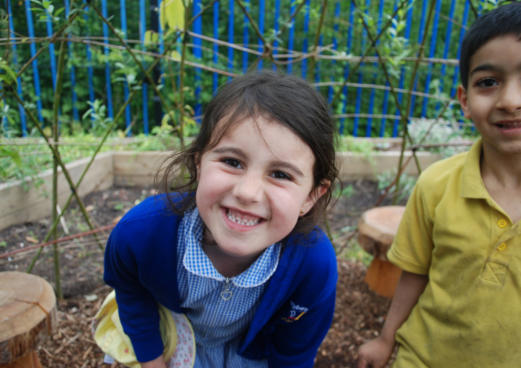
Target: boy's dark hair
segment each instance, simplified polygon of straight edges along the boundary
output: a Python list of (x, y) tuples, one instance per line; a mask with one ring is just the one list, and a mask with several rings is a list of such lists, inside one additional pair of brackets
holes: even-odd
[(463, 87), (467, 89), (470, 64), (470, 59), (479, 48), (492, 39), (504, 35), (513, 34), (517, 36), (521, 36), (521, 2), (514, 2), (501, 6), (493, 10), (478, 18), (466, 33), (462, 44), (459, 64), (460, 72), (460, 77)]
[[(260, 116), (277, 121), (292, 131), (309, 146), (315, 157), (313, 171), (314, 189), (326, 179), (331, 183), (326, 193), (318, 200), (313, 208), (297, 222), (295, 230), (299, 232), (309, 232), (317, 223), (320, 215), (324, 213), (331, 198), (332, 187), (337, 177), (337, 169), (335, 165), (334, 128), (327, 105), (321, 95), (306, 82), (300, 78), (268, 71), (262, 71), (247, 74), (236, 78), (222, 86), (206, 108), (198, 135), (186, 150), (176, 153), (170, 157), (164, 170), (161, 174), (161, 187), (166, 192), (193, 193), (197, 186), (197, 161), (205, 151), (216, 145), (229, 127), (247, 117), (253, 118)], [(177, 214), (195, 206), (195, 195), (188, 195), (178, 204), (174, 206)], [(178, 184), (175, 178), (181, 173), (184, 166), (188, 170), (186, 182)], [(217, 131), (215, 128), (222, 119), (223, 123)]]

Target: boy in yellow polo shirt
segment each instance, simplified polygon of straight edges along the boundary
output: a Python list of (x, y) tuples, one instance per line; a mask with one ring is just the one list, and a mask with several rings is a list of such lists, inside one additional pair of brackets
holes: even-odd
[(469, 151), (432, 165), (421, 175), (410, 199), (388, 258), (403, 271), (380, 336), (364, 344), (359, 351), (358, 368), (377, 368), (385, 366), (397, 341), (399, 348), (393, 368), (498, 367), (521, 367), (521, 3), (515, 2), (500, 7), (479, 18), (467, 32), (462, 47), (460, 63), (461, 84), (457, 93), (465, 117), (472, 119), (481, 137)]

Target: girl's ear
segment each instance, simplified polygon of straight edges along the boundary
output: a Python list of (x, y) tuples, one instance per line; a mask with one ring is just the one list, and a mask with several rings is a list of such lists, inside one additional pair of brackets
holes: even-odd
[(302, 205), (299, 215), (301, 217), (308, 213), (312, 209), (314, 205), (328, 190), (331, 184), (330, 180), (323, 180), (319, 185), (312, 189), (306, 200)]
[(460, 103), (461, 108), (464, 114), (464, 117), (469, 119), (470, 117), (470, 113), (468, 103), (468, 98), (466, 89), (460, 84), (458, 87), (457, 92), (457, 97)]

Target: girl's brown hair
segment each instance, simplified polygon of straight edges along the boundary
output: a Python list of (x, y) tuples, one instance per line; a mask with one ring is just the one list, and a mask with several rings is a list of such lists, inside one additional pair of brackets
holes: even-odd
[[(240, 76), (221, 87), (206, 108), (198, 135), (186, 150), (173, 154), (166, 162), (164, 167), (158, 174), (162, 189), (166, 192), (175, 212), (181, 214), (188, 209), (195, 206), (195, 191), (197, 187), (197, 160), (206, 151), (219, 142), (224, 133), (230, 126), (247, 117), (254, 118), (259, 115), (278, 122), (290, 129), (309, 146), (315, 157), (313, 172), (314, 180), (314, 188), (325, 182), (331, 183), (325, 194), (317, 201), (312, 209), (296, 223), (295, 231), (308, 232), (317, 224), (318, 220), (324, 213), (331, 199), (332, 187), (338, 172), (335, 165), (334, 128), (327, 105), (320, 94), (302, 79), (294, 76), (281, 74), (270, 71), (261, 71)], [(186, 180), (179, 184), (179, 177), (182, 172), (186, 169)], [(174, 199), (180, 192), (182, 199)], [(216, 128), (221, 119), (223, 123)]]

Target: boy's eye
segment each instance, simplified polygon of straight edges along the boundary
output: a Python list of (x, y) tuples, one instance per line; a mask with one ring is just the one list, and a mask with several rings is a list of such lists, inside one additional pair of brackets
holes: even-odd
[(276, 179), (289, 180), (291, 180), (291, 176), (288, 174), (282, 171), (275, 171), (272, 173), (272, 177)]
[(496, 86), (498, 83), (498, 81), (494, 78), (485, 78), (481, 79), (476, 82), (476, 86), (482, 88), (488, 88)]
[(239, 160), (232, 158), (225, 158), (221, 160), (223, 161), (222, 162), (227, 165), (236, 168), (241, 168), (241, 164)]

